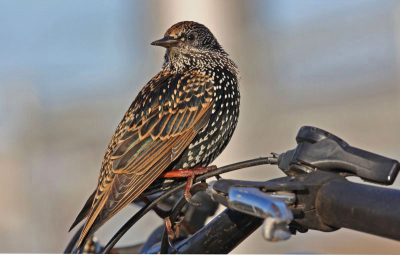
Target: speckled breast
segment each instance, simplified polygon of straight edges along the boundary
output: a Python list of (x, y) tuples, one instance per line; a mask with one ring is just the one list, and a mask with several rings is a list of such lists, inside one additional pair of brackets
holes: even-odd
[(208, 75), (213, 77), (214, 91), (214, 103), (209, 122), (197, 135), (189, 146), (175, 162), (172, 168), (174, 170), (190, 168), (195, 168), (201, 166), (207, 166), (223, 151), (229, 142), (237, 125), (239, 113), (240, 98), (238, 80), (236, 76), (230, 72), (219, 68), (216, 68), (208, 71)]

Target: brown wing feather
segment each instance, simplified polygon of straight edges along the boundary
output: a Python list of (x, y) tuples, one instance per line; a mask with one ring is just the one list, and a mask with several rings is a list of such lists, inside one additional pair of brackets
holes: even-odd
[(172, 74), (163, 71), (150, 81), (138, 95), (118, 127), (106, 153), (92, 207), (78, 242), (78, 247), (102, 225), (125, 206), (135, 199), (179, 156), (208, 121), (211, 113), (213, 88), (210, 78), (203, 73), (193, 71), (184, 75)]

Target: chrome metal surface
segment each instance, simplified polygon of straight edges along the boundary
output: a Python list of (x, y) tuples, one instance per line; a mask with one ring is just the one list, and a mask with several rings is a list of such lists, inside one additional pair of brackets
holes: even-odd
[(293, 215), (290, 209), (286, 205), (284, 201), (294, 202), (293, 194), (273, 194), (276, 196), (280, 197), (280, 199), (275, 198), (261, 191), (257, 188), (241, 187), (234, 187), (229, 190), (228, 201), (228, 207), (230, 208), (247, 214), (266, 219), (262, 228), (263, 236), (267, 241), (276, 241), (287, 240), (291, 235), (287, 226), (293, 219)]
[(296, 201), (296, 196), (294, 193), (283, 191), (284, 192), (278, 191), (276, 192), (266, 192), (266, 194), (274, 198), (278, 199), (282, 201), (287, 205), (291, 205), (295, 203)]
[(281, 241), (289, 239), (291, 236), (291, 234), (287, 226), (291, 221), (293, 219), (285, 218), (279, 218), (269, 217), (267, 218), (266, 218), (262, 227), (262, 234), (264, 239), (268, 241)]
[(274, 198), (267, 194), (261, 191), (257, 188), (241, 187), (234, 187), (229, 190), (228, 200), (228, 204), (230, 208), (247, 214), (262, 218), (270, 217), (285, 218), (293, 218), (291, 211), (287, 208), (285, 203), (278, 199)]

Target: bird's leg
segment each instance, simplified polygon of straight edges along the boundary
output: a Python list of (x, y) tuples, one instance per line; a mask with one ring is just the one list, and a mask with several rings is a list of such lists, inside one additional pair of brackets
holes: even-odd
[(177, 238), (177, 235), (172, 228), (172, 224), (169, 216), (165, 218), (164, 217), (165, 225), (168, 237), (168, 240), (171, 246), (171, 241), (175, 239), (176, 236)]
[[(156, 206), (152, 209), (158, 216), (164, 220), (168, 238), (168, 242), (172, 248), (173, 246), (172, 242), (175, 238), (179, 237), (180, 231), (180, 224), (182, 220), (175, 222), (175, 231), (173, 230), (173, 226), (172, 226), (169, 214), (170, 212), (165, 211)], [(146, 204), (148, 204), (152, 201), (146, 197), (141, 197), (140, 200), (141, 200)]]
[(191, 200), (192, 196), (190, 193), (190, 190), (193, 184), (193, 179), (194, 181), (195, 176), (203, 174), (208, 172), (209, 171), (216, 169), (217, 167), (213, 165), (213, 166), (194, 168), (196, 169), (185, 169), (169, 171), (165, 173), (162, 174), (161, 177), (166, 178), (181, 178), (188, 177), (184, 192), (184, 196), (187, 202), (192, 205), (197, 206), (201, 204), (196, 203)]
[(178, 220), (175, 223), (173, 227), (171, 221), (170, 217), (168, 217), (164, 218), (166, 230), (167, 232), (168, 242), (171, 247), (174, 248), (172, 241), (180, 236), (180, 230), (181, 222), (183, 221), (184, 217), (182, 216), (180, 216)]

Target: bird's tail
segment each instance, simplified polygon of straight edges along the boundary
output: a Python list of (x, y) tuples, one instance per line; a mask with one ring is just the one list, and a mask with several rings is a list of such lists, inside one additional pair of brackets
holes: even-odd
[(93, 202), (96, 192), (95, 190), (88, 199), (84, 206), (75, 220), (71, 226), (68, 232), (69, 232), (78, 224), (87, 217), (90, 212)]
[[(83, 220), (89, 216), (92, 210), (92, 208), (93, 202), (96, 194), (95, 190), (90, 197), (88, 199), (81, 211), (71, 226), (69, 230), (69, 232), (77, 225)], [(81, 227), (80, 233), (81, 231), (80, 236), (77, 242), (74, 246), (73, 250), (81, 250), (88, 239), (94, 232), (98, 227), (96, 228), (90, 227), (89, 231), (87, 231), (91, 233), (87, 233), (83, 236), (82, 233), (85, 228), (87, 224), (87, 220), (82, 228)]]

